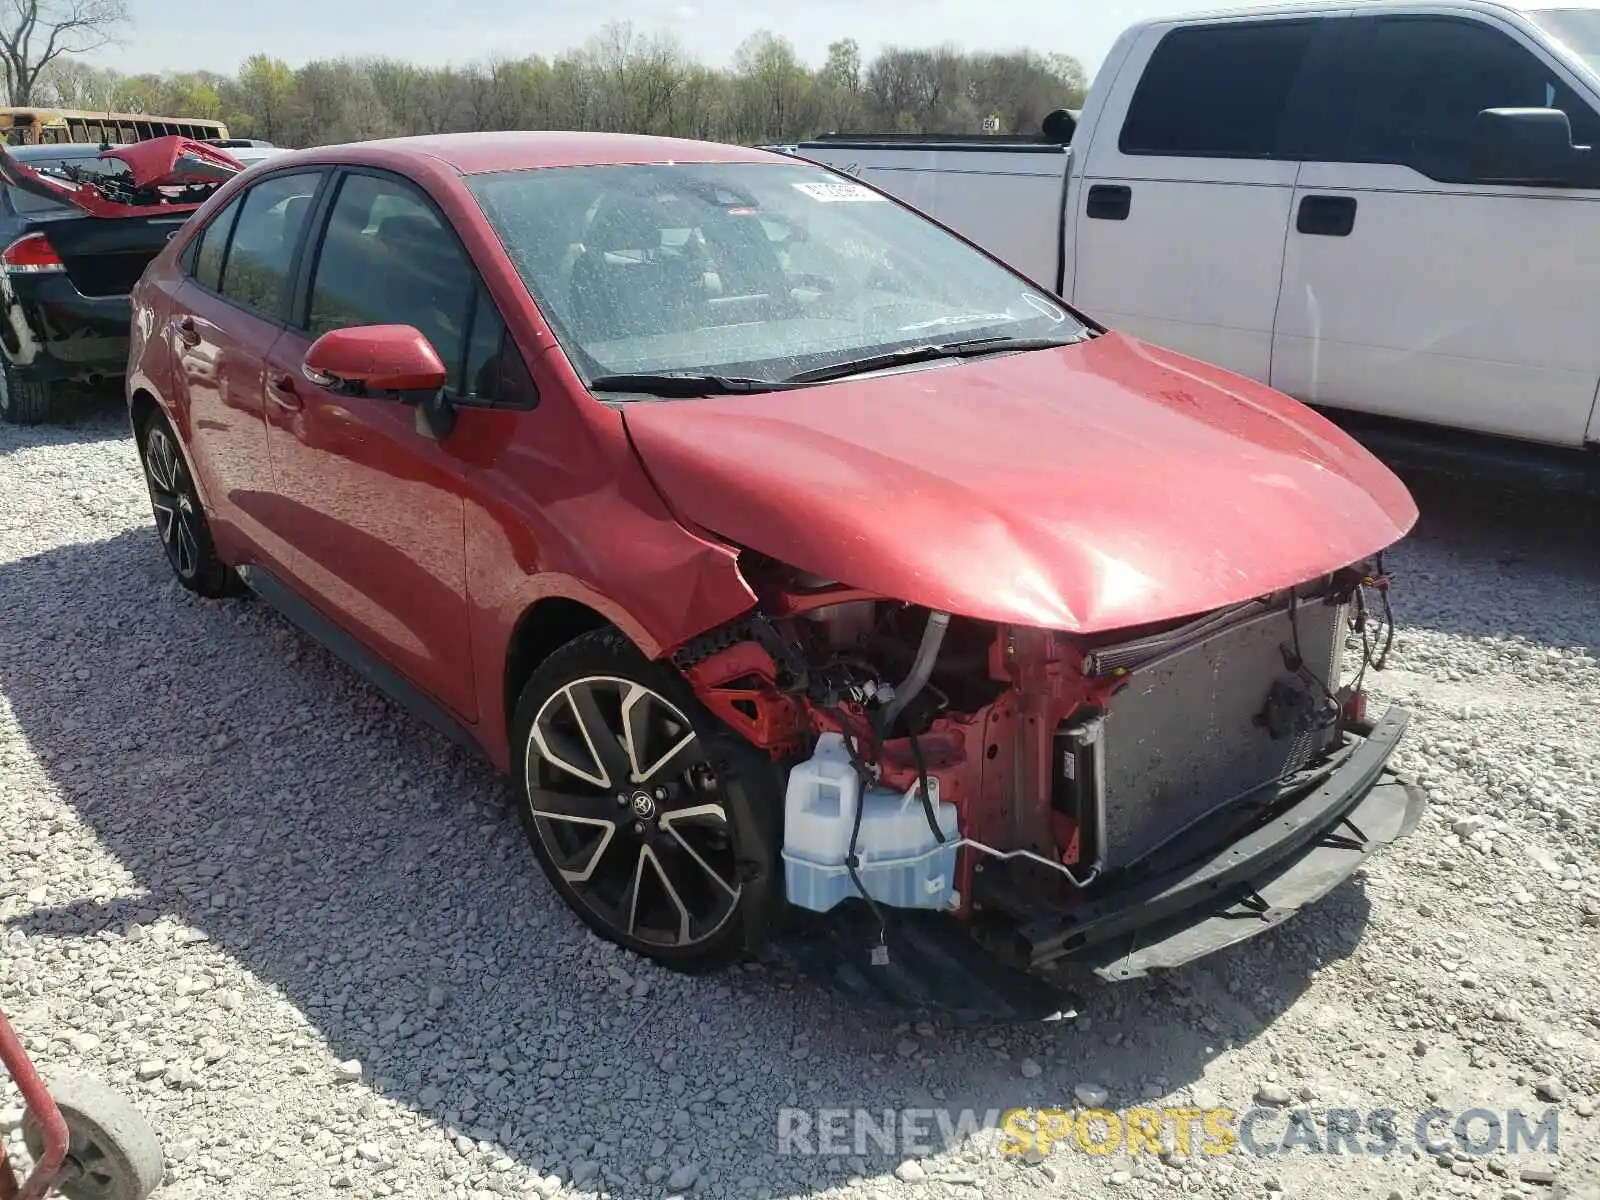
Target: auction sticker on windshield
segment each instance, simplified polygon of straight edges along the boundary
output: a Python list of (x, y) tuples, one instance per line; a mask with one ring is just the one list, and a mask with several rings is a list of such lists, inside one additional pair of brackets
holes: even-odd
[(792, 185), (794, 188), (820, 202), (860, 202), (883, 201), (885, 197), (858, 184), (843, 182), (800, 182)]

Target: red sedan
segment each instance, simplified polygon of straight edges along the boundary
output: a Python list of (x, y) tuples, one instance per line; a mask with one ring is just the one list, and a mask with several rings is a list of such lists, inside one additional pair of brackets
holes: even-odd
[(150, 266), (136, 290), (127, 394), (161, 539), (180, 582), (209, 597), (247, 586), (435, 726), (479, 748), (512, 777), (533, 847), (558, 892), (601, 935), (676, 966), (705, 965), (757, 945), (788, 916), (841, 922), (844, 958), (914, 971), (928, 921), (1024, 970), (1073, 959), (1113, 979), (1185, 961), (1254, 932), (1329, 890), (1373, 850), (1414, 826), (1422, 799), (1385, 772), (1405, 714), (1367, 714), (1361, 683), (1391, 634), (1381, 556), (1417, 516), (1403, 484), (1346, 435), (1291, 399), (1229, 373), (1106, 330), (943, 228), (859, 182), (762, 150), (620, 135), (488, 133), (393, 140), (286, 154), (222, 185)]

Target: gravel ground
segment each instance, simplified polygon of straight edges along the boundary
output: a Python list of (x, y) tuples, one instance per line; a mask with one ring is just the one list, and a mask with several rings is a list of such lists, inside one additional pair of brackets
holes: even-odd
[[(1381, 692), (1416, 712), (1403, 760), (1435, 801), (1420, 831), (1318, 907), (1259, 939), (1161, 981), (1088, 990), (1076, 1021), (995, 1031), (880, 1024), (773, 968), (681, 979), (603, 946), (561, 908), (537, 870), (492, 773), (392, 708), (257, 603), (194, 601), (168, 578), (120, 414), (109, 402), (66, 429), (0, 433), (0, 999), (43, 1069), (96, 1073), (134, 1099), (160, 1128), (171, 1166), (159, 1197), (532, 1196), (998, 1197), (1083, 1194), (1262, 1196), (1599, 1196), (1600, 936), (1600, 505), (1499, 497), (1431, 484), (1418, 492), (1429, 517), (1393, 560), (1402, 635)], [(1403, 1141), (1388, 1157), (1055, 1154), (1042, 1163), (1002, 1155), (983, 1134), (921, 1159), (777, 1154), (777, 1109), (788, 1106), (1000, 1108), (1097, 1103), (1105, 1102), (1398, 1110), (1402, 1133), (1424, 1108), (1559, 1111), (1559, 1154), (1432, 1156)], [(0, 1092), (0, 1129), (17, 1149), (15, 1092)]]

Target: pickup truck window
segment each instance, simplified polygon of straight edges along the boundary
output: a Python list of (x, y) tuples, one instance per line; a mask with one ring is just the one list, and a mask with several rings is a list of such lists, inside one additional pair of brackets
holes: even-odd
[(466, 181), (535, 301), (583, 378), (649, 373), (695, 373), (773, 382), (882, 354), (952, 342), (1003, 341), (1075, 340), (1084, 327), (1057, 301), (925, 219), (871, 190), (814, 166), (774, 161), (563, 167), (486, 173)]
[(1600, 135), (1600, 122), (1591, 106), (1572, 92), (1547, 65), (1505, 33), (1476, 21), (1451, 17), (1403, 16), (1374, 19), (1370, 38), (1356, 40), (1351, 47), (1367, 63), (1367, 80), (1357, 91), (1350, 138), (1343, 161), (1392, 163), (1409, 167), (1440, 182), (1472, 182), (1472, 138), (1476, 116), (1484, 109), (1500, 107), (1555, 107), (1567, 112), (1577, 144), (1593, 144)]
[(1585, 9), (1537, 9), (1528, 11), (1527, 16), (1550, 36), (1563, 44), (1582, 59), (1593, 73), (1600, 76), (1600, 10), (1589, 8)]
[(1131, 155), (1265, 159), (1281, 157), (1281, 126), (1318, 23), (1299, 19), (1180, 27), (1165, 34), (1153, 52), (1136, 89), (1118, 141), (1122, 152)]

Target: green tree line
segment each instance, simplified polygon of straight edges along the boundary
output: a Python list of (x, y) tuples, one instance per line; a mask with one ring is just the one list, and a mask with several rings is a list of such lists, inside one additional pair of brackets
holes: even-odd
[(827, 132), (977, 133), (993, 117), (1005, 133), (1035, 133), (1050, 110), (1079, 105), (1087, 83), (1082, 65), (1070, 56), (1025, 50), (1008, 53), (890, 47), (867, 59), (851, 38), (834, 42), (820, 67), (806, 64), (787, 39), (766, 31), (746, 39), (725, 69), (700, 63), (670, 37), (642, 34), (625, 24), (613, 25), (581, 47), (555, 55), (503, 58), (467, 67), (432, 67), (386, 58), (322, 60), (295, 69), (263, 54), (249, 58), (237, 73), (125, 74), (68, 57), (47, 64), (32, 98), (39, 105), (223, 119), (232, 133), (296, 147), (390, 136), (477, 130), (554, 128), (651, 133), (749, 144), (793, 140)]

